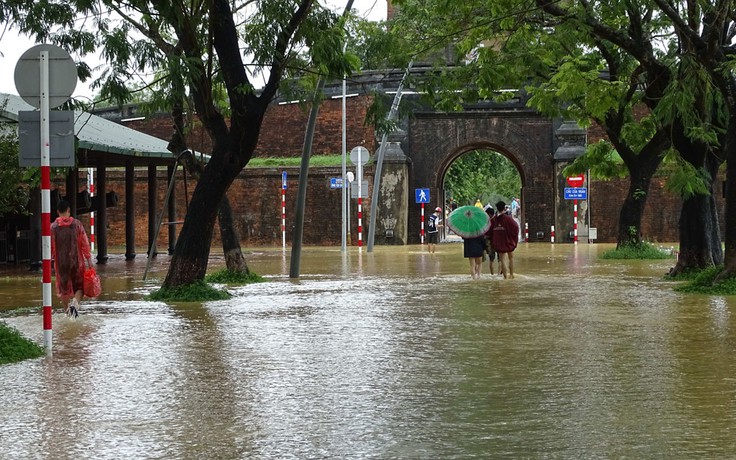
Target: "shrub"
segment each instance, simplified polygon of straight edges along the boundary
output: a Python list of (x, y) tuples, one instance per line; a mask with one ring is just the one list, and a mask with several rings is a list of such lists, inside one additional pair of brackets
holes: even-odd
[(627, 245), (611, 250), (604, 252), (600, 257), (603, 259), (668, 259), (674, 257), (669, 253), (664, 251), (647, 242), (643, 242), (636, 245)]
[(204, 281), (201, 280), (189, 285), (170, 288), (162, 288), (153, 292), (145, 297), (149, 300), (170, 301), (195, 301), (226, 300), (232, 296), (226, 291), (217, 289), (211, 286)]
[(0, 365), (17, 362), (27, 359), (37, 358), (44, 355), (44, 349), (34, 342), (24, 337), (15, 329), (0, 322)]
[(205, 277), (205, 281), (209, 283), (232, 284), (247, 284), (259, 282), (263, 282), (264, 278), (252, 272), (246, 273), (227, 269), (223, 269), (209, 274)]

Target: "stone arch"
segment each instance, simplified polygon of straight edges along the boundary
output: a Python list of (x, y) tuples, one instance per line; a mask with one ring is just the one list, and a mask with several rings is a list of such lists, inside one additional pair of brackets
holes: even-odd
[[(416, 113), (409, 122), (407, 155), (412, 163), (410, 182), (413, 188), (429, 188), (432, 198), (431, 207), (443, 205), (442, 181), (450, 164), (462, 154), (475, 149), (487, 149), (497, 151), (507, 157), (516, 167), (520, 174), (522, 185), (522, 204), (524, 223), (528, 223), (530, 236), (541, 232), (546, 236), (554, 222), (556, 185), (554, 160), (553, 127), (552, 120), (529, 110), (493, 110), (480, 112), (440, 113)], [(419, 235), (419, 223), (410, 219), (408, 235)], [(413, 201), (409, 204), (411, 209), (417, 205)]]

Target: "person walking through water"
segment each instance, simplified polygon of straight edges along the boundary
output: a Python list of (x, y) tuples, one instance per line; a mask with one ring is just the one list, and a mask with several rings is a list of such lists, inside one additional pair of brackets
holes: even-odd
[[(488, 231), (484, 234), (485, 251), (488, 255), (489, 261), (489, 266), (490, 274), (494, 276), (494, 270), (493, 266), (496, 259), (496, 253), (492, 245), (492, 233), (493, 227), (490, 227)], [(495, 214), (493, 207), (489, 205), (484, 208), (485, 211), (488, 215), (491, 222)]]
[(491, 221), (492, 245), (498, 256), (499, 262), (499, 269), (504, 278), (514, 278), (513, 263), (513, 252), (516, 248), (518, 243), (518, 238), (519, 226), (513, 218), (505, 212), (506, 206), (506, 202), (500, 201), (496, 203), (496, 214)]
[(66, 315), (73, 318), (78, 317), (78, 311), (83, 294), (83, 284), (85, 268), (85, 263), (88, 268), (92, 266), (90, 245), (85, 229), (80, 221), (70, 216), (70, 204), (62, 199), (57, 206), (58, 216), (51, 226), (51, 253), (54, 264), (57, 294), (64, 305)]
[(434, 211), (430, 216), (428, 220), (428, 228), (427, 232), (428, 240), (428, 253), (435, 253), (435, 247), (438, 242), (439, 238), (439, 227), (442, 227), (442, 217), (441, 219), (442, 212), (442, 208), (436, 207)]

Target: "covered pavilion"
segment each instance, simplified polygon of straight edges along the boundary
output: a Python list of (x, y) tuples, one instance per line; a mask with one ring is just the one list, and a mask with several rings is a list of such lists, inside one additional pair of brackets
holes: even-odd
[[(108, 259), (107, 228), (107, 215), (106, 208), (110, 200), (107, 188), (107, 169), (112, 168), (125, 168), (125, 259), (129, 260), (135, 258), (135, 203), (134, 190), (135, 168), (147, 167), (148, 177), (148, 249), (155, 238), (157, 221), (156, 216), (157, 167), (167, 167), (169, 179), (175, 173), (176, 157), (168, 149), (168, 142), (87, 112), (74, 111), (75, 167), (71, 168), (66, 178), (66, 191), (79, 191), (80, 169), (92, 168), (96, 170), (94, 194), (98, 197), (96, 209), (88, 208), (96, 212), (94, 222), (94, 232), (96, 241), (97, 263), (106, 263)], [(41, 261), (40, 196), (31, 200), (32, 214), (29, 225), (30, 262), (32, 268)], [(0, 93), (0, 122), (18, 124), (20, 111), (36, 110), (19, 96)], [(173, 250), (176, 235), (175, 225), (169, 223), (169, 251)], [(172, 195), (168, 206), (169, 222), (175, 222), (174, 199)], [(69, 199), (73, 215), (77, 215), (77, 200)]]

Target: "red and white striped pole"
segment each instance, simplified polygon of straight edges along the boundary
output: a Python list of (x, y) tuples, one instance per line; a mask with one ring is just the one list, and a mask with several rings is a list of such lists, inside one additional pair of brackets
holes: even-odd
[(425, 205), (423, 201), (421, 204), (421, 221), (420, 234), (420, 238), (421, 244), (424, 244), (425, 228)]
[(578, 201), (576, 198), (574, 201), (574, 215), (573, 224), (574, 240), (574, 244), (578, 244)]
[(286, 218), (286, 198), (285, 200), (286, 190), (282, 187), (281, 194), (281, 219), (282, 241), (282, 247), (285, 248), (286, 246), (286, 224), (285, 226)]
[(41, 202), (42, 206), (41, 213), (42, 235), (42, 279), (43, 285), (42, 289), (43, 307), (43, 337), (44, 347), (48, 356), (52, 354), (52, 301), (51, 278), (51, 223), (50, 176), (50, 132), (49, 119), (50, 115), (49, 86), (49, 51), (41, 51), (40, 56), (40, 113), (41, 121), (40, 125), (41, 147)]
[(530, 242), (529, 241), (529, 232), (528, 223), (529, 222), (525, 223), (525, 234), (524, 238), (526, 243)]
[[(90, 248), (92, 253), (94, 253), (95, 241), (95, 212), (90, 210)], [(94, 197), (95, 191), (93, 172), (93, 168), (88, 168), (88, 187), (90, 198)]]
[(363, 148), (358, 148), (358, 158), (357, 171), (358, 181), (357, 190), (358, 194), (357, 203), (357, 216), (358, 220), (357, 224), (358, 238), (358, 246), (361, 251), (362, 249), (362, 233), (363, 229), (362, 224), (362, 191), (363, 171), (362, 167), (363, 163), (362, 155), (363, 151)]
[(358, 186), (359, 191), (359, 195), (357, 200), (358, 206), (357, 216), (358, 220), (358, 244), (359, 248), (362, 248), (362, 230), (363, 232), (362, 223), (362, 197), (360, 194), (360, 183)]
[(553, 224), (551, 227), (550, 238), (551, 236), (551, 243), (555, 244), (555, 227)]

